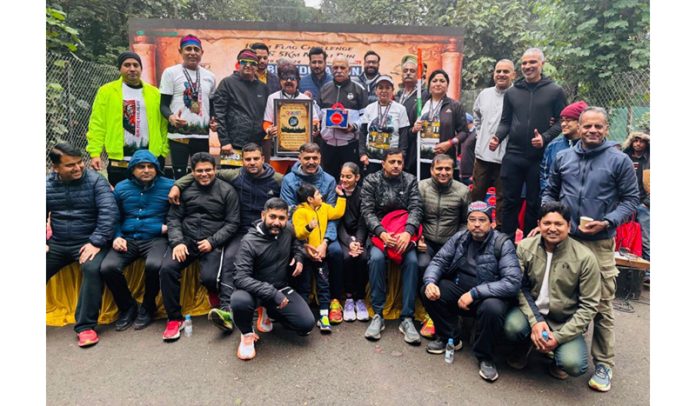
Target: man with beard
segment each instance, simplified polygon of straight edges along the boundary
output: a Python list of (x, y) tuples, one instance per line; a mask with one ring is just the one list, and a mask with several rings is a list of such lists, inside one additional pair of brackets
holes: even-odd
[[(242, 150), (242, 157), (243, 167), (235, 169), (225, 169), (216, 171), (216, 177), (232, 185), (239, 196), (240, 226), (238, 230), (231, 238), (224, 248), (223, 262), (220, 280), (219, 306), (213, 306), (208, 315), (209, 320), (224, 332), (229, 332), (233, 330), (232, 317), (229, 305), (229, 299), (234, 289), (232, 278), (234, 271), (234, 260), (242, 239), (253, 226), (253, 224), (260, 216), (266, 201), (270, 198), (279, 196), (283, 176), (275, 172), (273, 168), (265, 162), (261, 146), (251, 143), (244, 146)], [(174, 204), (180, 204), (180, 194), (194, 182), (194, 175), (188, 175), (176, 182), (169, 194), (170, 201)], [(266, 316), (265, 310), (261, 309), (262, 329), (269, 330), (273, 327)]]
[(240, 66), (240, 70), (222, 80), (215, 93), (214, 100), (216, 115), (219, 122), (218, 127), (218, 132), (221, 148), (221, 155), (233, 154), (233, 149), (239, 156), (243, 146), (251, 142), (261, 145), (264, 137), (262, 126), (264, 110), (269, 93), (268, 87), (256, 78), (256, 74), (258, 63), (258, 57), (252, 49), (244, 49), (236, 56)]
[(287, 224), (289, 216), (287, 203), (278, 198), (271, 198), (265, 204), (260, 219), (243, 239), (235, 261), (234, 285), (236, 289), (230, 299), (235, 324), (239, 327), (241, 338), (237, 353), (238, 358), (244, 360), (254, 359), (256, 352), (253, 343), (260, 338), (254, 331), (252, 325), (254, 310), (260, 306), (267, 308), (270, 316), (285, 326), (301, 335), (308, 335), (314, 327), (314, 315), (305, 300), (289, 286), (289, 276), (296, 277), (303, 273), (303, 262), (302, 245), (296, 238), (292, 226)]
[(368, 98), (367, 104), (374, 103), (378, 98), (375, 92), (377, 84), (376, 80), (381, 76), (379, 70), (381, 57), (373, 50), (368, 50), (364, 56), (363, 61), (363, 72), (355, 79), (364, 87), (367, 92)]
[(309, 50), (308, 56), (309, 60), (310, 74), (302, 77), (299, 83), (299, 91), (304, 94), (312, 98), (315, 102), (319, 102), (320, 89), (327, 83), (331, 82), (333, 78), (332, 74), (328, 71), (326, 63), (327, 53), (320, 47), (314, 47)]
[(280, 81), (278, 76), (268, 70), (269, 54), (269, 49), (267, 45), (259, 42), (251, 45), (250, 48), (255, 51), (258, 58), (258, 62), (256, 76), (261, 82), (267, 85), (269, 89), (269, 93), (273, 93), (281, 89)]
[(204, 53), (200, 39), (192, 35), (187, 35), (181, 38), (179, 52), (182, 58), (182, 63), (170, 67), (164, 70), (160, 82), (160, 91), (162, 95), (160, 103), (160, 110), (162, 114), (168, 121), (168, 135), (175, 180), (186, 174), (190, 156), (198, 152), (208, 152), (210, 127), (216, 128), (213, 117), (211, 97), (215, 89), (216, 79), (213, 73), (199, 65)]

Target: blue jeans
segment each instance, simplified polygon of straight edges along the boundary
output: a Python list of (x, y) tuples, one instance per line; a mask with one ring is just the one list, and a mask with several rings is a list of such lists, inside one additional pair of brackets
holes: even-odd
[[(375, 313), (383, 316), (384, 305), (386, 300), (387, 284), (387, 267), (385, 254), (378, 248), (370, 244), (369, 249), (370, 256), (368, 262), (371, 302), (372, 307)], [(402, 303), (401, 318), (409, 317), (413, 318), (415, 307), (415, 300), (417, 292), (418, 268), (416, 249), (411, 249), (402, 255), (403, 259), (401, 266), (402, 290)]]
[[(554, 361), (556, 366), (575, 377), (583, 375), (587, 371), (589, 364), (587, 347), (583, 335), (579, 335), (568, 342), (559, 345), (554, 351)], [(529, 340), (531, 329), (527, 318), (518, 307), (514, 307), (508, 314), (505, 321), (504, 330), (507, 339), (512, 342), (517, 343)]]
[(641, 228), (642, 240), (642, 256), (644, 260), (650, 261), (650, 209), (646, 206), (644, 204), (640, 204), (637, 209), (636, 214), (636, 221), (640, 224)]

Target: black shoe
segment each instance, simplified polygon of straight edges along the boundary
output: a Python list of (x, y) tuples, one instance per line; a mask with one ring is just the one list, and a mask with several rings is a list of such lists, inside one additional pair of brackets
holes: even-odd
[[(426, 352), (433, 354), (442, 354), (445, 352), (447, 341), (442, 338), (438, 336), (436, 339), (428, 343), (426, 347)], [(454, 347), (455, 351), (461, 350), (463, 346), (463, 342), (458, 338), (454, 343)]]
[(115, 331), (123, 331), (129, 328), (133, 323), (136, 318), (138, 311), (138, 305), (134, 302), (129, 309), (121, 313), (118, 319), (115, 324)]
[(153, 320), (152, 314), (143, 306), (140, 306), (136, 319), (134, 323), (134, 329), (139, 330), (143, 329), (149, 325)]

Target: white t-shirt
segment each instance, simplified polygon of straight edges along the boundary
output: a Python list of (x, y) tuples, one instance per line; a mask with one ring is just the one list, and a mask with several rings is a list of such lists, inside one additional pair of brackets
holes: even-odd
[(397, 102), (393, 101), (387, 106), (380, 106), (378, 102), (371, 103), (365, 108), (365, 112), (361, 118), (361, 124), (367, 124), (366, 147), (367, 154), (370, 162), (379, 163), (385, 158), (386, 149), (398, 147), (400, 135), (399, 130), (410, 125), (408, 115), (405, 107)]
[(124, 139), (124, 160), (129, 160), (136, 150), (141, 149), (147, 149), (149, 145), (149, 134), (145, 103), (143, 95), (143, 88), (131, 88), (124, 82), (122, 86), (123, 102), (123, 117)]
[[(181, 111), (181, 117), (187, 121), (187, 125), (177, 128), (168, 123), (168, 138), (172, 139), (193, 138), (205, 139), (209, 138), (210, 104), (210, 97), (216, 87), (216, 80), (214, 74), (205, 68), (199, 67), (200, 82), (197, 100), (191, 98), (192, 84), (196, 83), (197, 73), (193, 70), (186, 69), (191, 80), (190, 82), (184, 73), (184, 66), (180, 64), (169, 67), (163, 71), (160, 83), (160, 92), (164, 95), (172, 95), (170, 106), (172, 113), (176, 115)], [(194, 113), (191, 109), (194, 102), (198, 104), (198, 113)]]
[(549, 277), (553, 253), (547, 252), (547, 258), (545, 271), (542, 283), (539, 294), (535, 302), (538, 308), (540, 313), (545, 316), (549, 314), (549, 305), (550, 301), (549, 296)]

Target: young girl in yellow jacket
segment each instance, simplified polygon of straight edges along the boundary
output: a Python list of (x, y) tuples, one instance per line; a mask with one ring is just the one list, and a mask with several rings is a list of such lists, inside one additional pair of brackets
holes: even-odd
[(340, 219), (344, 214), (346, 207), (345, 194), (340, 186), (336, 187), (336, 192), (338, 196), (335, 207), (323, 202), (321, 192), (312, 184), (302, 183), (296, 193), (298, 205), (292, 217), (292, 221), (298, 240), (307, 241), (307, 249), (310, 254), (310, 261), (305, 266), (313, 269), (317, 283), (317, 291), (319, 299), (320, 313), (317, 325), (322, 333), (330, 333), (331, 329), (328, 316), (329, 312), (330, 294), (328, 275), (325, 259), (320, 256), (316, 249), (322, 242), (327, 229), (328, 221)]

